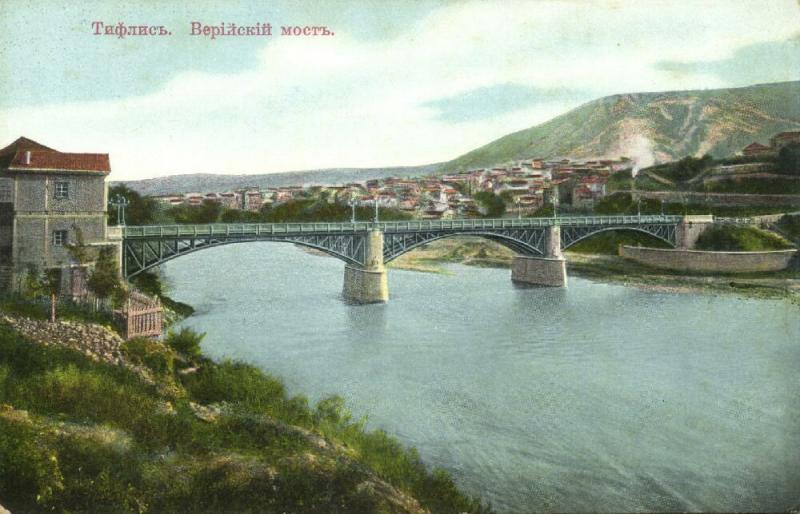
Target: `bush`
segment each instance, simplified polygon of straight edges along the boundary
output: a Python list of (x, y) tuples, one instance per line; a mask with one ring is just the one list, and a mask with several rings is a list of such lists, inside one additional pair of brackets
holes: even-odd
[(490, 218), (497, 218), (502, 216), (506, 209), (506, 203), (501, 197), (490, 192), (483, 191), (475, 194), (473, 197), (476, 203), (480, 205), (486, 212), (485, 217)]
[(751, 227), (743, 227), (727, 225), (715, 225), (704, 231), (697, 240), (695, 247), (700, 250), (717, 251), (763, 251), (788, 249), (793, 247), (786, 240), (774, 234)]
[(204, 366), (196, 373), (183, 376), (183, 382), (192, 397), (202, 403), (228, 402), (237, 403), (260, 410), (272, 411), (286, 400), (284, 386), (280, 381), (266, 375), (256, 367), (246, 364), (227, 360), (212, 366)]
[(170, 347), (179, 353), (191, 359), (197, 359), (201, 357), (202, 353), (200, 344), (206, 334), (198, 334), (189, 328), (185, 327), (178, 332), (170, 331), (165, 339), (165, 343)]
[(781, 149), (778, 156), (778, 168), (783, 173), (795, 175), (800, 175), (800, 144), (796, 143), (788, 145)]
[(800, 241), (800, 215), (785, 215), (778, 221), (778, 226), (787, 236), (795, 241)]
[(677, 161), (652, 167), (646, 169), (664, 178), (677, 182), (684, 182), (696, 176), (714, 164), (714, 160), (710, 155), (706, 154), (701, 158), (697, 158), (690, 156), (685, 157)]
[(0, 490), (3, 494), (4, 503), (11, 500), (6, 506), (16, 510), (24, 511), (46, 509), (53, 506), (53, 499), (64, 487), (63, 477), (59, 468), (56, 453), (43, 445), (38, 436), (38, 432), (33, 424), (20, 420), (11, 420), (0, 415)]
[(175, 355), (162, 343), (151, 339), (139, 337), (125, 342), (122, 346), (122, 351), (130, 358), (132, 362), (143, 365), (155, 372), (159, 374), (171, 374), (174, 369), (174, 363)]

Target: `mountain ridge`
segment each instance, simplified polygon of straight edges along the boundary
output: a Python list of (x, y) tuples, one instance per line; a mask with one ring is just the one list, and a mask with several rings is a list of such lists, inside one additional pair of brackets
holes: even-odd
[(800, 80), (732, 88), (615, 94), (590, 101), (541, 124), (509, 134), (445, 163), (439, 171), (445, 171), (490, 166), (508, 161), (537, 158), (559, 158), (586, 159), (630, 157), (643, 166), (706, 153), (718, 158), (731, 155), (753, 141), (767, 142), (770, 136), (780, 131), (800, 129)]

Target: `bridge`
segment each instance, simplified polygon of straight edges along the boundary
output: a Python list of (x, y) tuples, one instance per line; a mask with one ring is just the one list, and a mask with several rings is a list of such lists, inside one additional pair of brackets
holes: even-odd
[(681, 216), (659, 215), (621, 216), (427, 220), (370, 222), (348, 222), (213, 224), (198, 225), (124, 226), (121, 234), (123, 275), (128, 278), (175, 258), (204, 249), (235, 243), (262, 241), (288, 242), (320, 250), (345, 262), (344, 297), (350, 301), (364, 303), (385, 301), (389, 298), (385, 264), (405, 253), (434, 240), (456, 236), (479, 236), (502, 244), (515, 252), (511, 278), (516, 281), (545, 286), (566, 286), (566, 272), (562, 251), (584, 239), (600, 232), (612, 230), (631, 230), (646, 233), (676, 247), (689, 248), (704, 229), (714, 221), (712, 216)]

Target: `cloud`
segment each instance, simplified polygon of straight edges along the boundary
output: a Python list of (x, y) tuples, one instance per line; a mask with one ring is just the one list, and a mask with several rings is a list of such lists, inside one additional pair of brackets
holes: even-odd
[(443, 121), (457, 123), (471, 121), (490, 119), (497, 116), (538, 105), (552, 103), (557, 100), (574, 103), (591, 99), (591, 95), (581, 91), (569, 89), (546, 89), (533, 86), (516, 84), (498, 84), (470, 90), (460, 94), (422, 103), (422, 107), (427, 107), (435, 111), (436, 118)]
[(800, 34), (788, 39), (755, 43), (738, 49), (730, 56), (722, 59), (689, 61), (660, 61), (654, 64), (656, 69), (665, 71), (677, 77), (701, 76), (708, 75), (716, 77), (732, 85), (745, 85), (759, 83), (788, 81), (800, 79)]
[[(726, 60), (735, 55), (737, 50), (795, 34), (798, 18), (795, 2), (774, 1), (766, 6), (750, 1), (635, 2), (519, 1), (444, 3), (422, 15), (407, 18), (405, 28), (383, 37), (356, 37), (339, 28), (333, 38), (275, 37), (254, 54), (248, 66), (233, 72), (203, 65), (203, 53), (192, 56), (196, 66), (166, 74), (157, 90), (134, 96), (13, 107), (0, 110), (0, 141), (10, 141), (22, 134), (65, 151), (111, 152), (114, 179), (131, 179), (186, 172), (249, 173), (337, 167), (371, 167), (420, 164), (448, 160), (503, 135), (544, 121), (594, 97), (613, 93), (728, 86), (732, 79), (718, 74), (678, 73), (663, 63)], [(41, 74), (29, 77), (20, 73), (16, 81), (42, 80)], [(218, 59), (225, 42), (217, 42), (213, 56)], [(63, 59), (69, 62), (71, 49), (65, 47)]]

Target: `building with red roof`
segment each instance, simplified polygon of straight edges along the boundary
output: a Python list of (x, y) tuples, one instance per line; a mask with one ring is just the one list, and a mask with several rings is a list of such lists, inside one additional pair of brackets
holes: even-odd
[(72, 153), (62, 152), (24, 137), (19, 138), (0, 150), (0, 264), (3, 268), (0, 288), (18, 288), (27, 269), (35, 268), (41, 270), (56, 268), (62, 269), (62, 294), (67, 294), (78, 286), (71, 270), (81, 267), (71, 256), (67, 246), (81, 240), (90, 247), (107, 244), (107, 191), (106, 178), (111, 171), (109, 156), (103, 153)]

